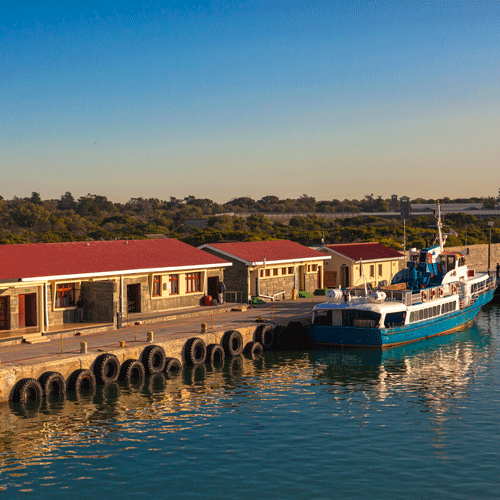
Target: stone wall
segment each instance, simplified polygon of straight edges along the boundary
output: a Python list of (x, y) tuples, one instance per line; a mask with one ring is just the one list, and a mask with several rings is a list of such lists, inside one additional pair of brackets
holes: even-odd
[[(469, 254), (465, 258), (467, 266), (478, 271), (487, 271), (488, 263), (488, 244), (477, 245), (454, 247), (445, 247), (445, 251), (461, 252), (467, 249), (469, 250)], [(500, 243), (495, 244), (491, 244), (490, 266), (490, 270), (495, 270), (497, 263), (500, 263)]]

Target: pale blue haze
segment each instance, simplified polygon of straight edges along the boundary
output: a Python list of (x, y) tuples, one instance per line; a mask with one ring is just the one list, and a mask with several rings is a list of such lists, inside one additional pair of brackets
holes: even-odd
[(489, 500), (498, 497), (500, 450), (500, 305), (484, 306), (473, 326), (461, 332), (388, 350), (335, 350), (287, 353), (267, 353), (260, 360), (232, 359), (220, 370), (198, 368), (195, 374), (187, 369), (180, 379), (166, 382), (158, 376), (140, 391), (123, 388), (117, 397), (115, 385), (99, 391), (95, 399), (76, 401), (72, 398), (32, 415), (23, 413), (19, 407), (0, 406), (0, 499), (113, 499), (166, 498), (303, 500), (353, 498), (420, 500), (424, 498)]
[(117, 202), (135, 196), (166, 198), (192, 195), (224, 202), (237, 195), (258, 198), (271, 194), (284, 198), (308, 194), (318, 199), (361, 198), (367, 193), (433, 197), (496, 196), (498, 188), (500, 87), (500, 3), (496, 1), (281, 1), (277, 0), (134, 2), (32, 2), (7, 0), (0, 3), (0, 194), (6, 198), (40, 192), (43, 199), (58, 198), (68, 190), (77, 197), (90, 193), (105, 195)]

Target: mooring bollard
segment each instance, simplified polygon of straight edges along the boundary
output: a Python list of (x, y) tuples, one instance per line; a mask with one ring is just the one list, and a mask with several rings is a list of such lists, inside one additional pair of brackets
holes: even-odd
[(147, 332), (147, 341), (151, 343), (153, 342), (154, 334), (151, 330), (150, 332)]
[(207, 325), (206, 323), (202, 323), (201, 326), (201, 333), (206, 333), (207, 331)]
[(125, 341), (119, 341), (119, 346), (122, 348), (126, 347), (125, 346)]
[(86, 354), (87, 352), (87, 342), (81, 342), (80, 345), (80, 353), (82, 354)]

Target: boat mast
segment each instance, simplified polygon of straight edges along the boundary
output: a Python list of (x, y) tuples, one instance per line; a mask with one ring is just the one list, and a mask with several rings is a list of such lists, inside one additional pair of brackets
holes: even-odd
[(437, 202), (437, 210), (438, 208), (437, 219), (438, 238), (441, 254), (444, 250), (444, 245), (442, 231), (441, 213), (439, 199)]

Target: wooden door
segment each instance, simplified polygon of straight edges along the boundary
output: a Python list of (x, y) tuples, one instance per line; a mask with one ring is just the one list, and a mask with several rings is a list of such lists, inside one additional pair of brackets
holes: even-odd
[(23, 329), (26, 325), (25, 324), (25, 295), (18, 295), (18, 327)]

